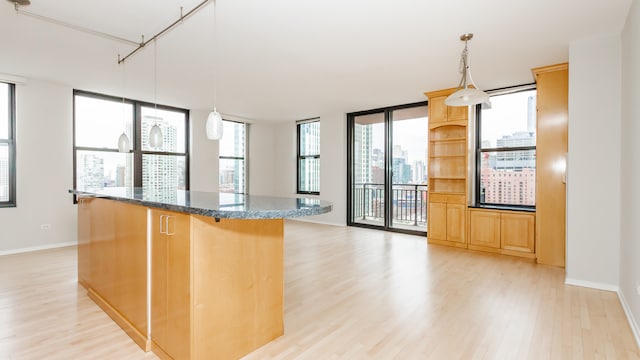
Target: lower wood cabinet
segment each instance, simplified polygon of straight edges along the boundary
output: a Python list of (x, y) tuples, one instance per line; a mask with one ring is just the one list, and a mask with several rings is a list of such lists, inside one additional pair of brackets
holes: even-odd
[(429, 228), (427, 233), (429, 242), (455, 246), (458, 247), (466, 247), (466, 233), (465, 229), (466, 219), (466, 211), (467, 207), (463, 204), (449, 203), (429, 202), (428, 219)]
[(97, 303), (142, 349), (149, 350), (147, 318), (147, 251), (146, 230), (147, 211), (146, 207), (98, 198), (79, 198), (78, 209), (78, 282), (87, 289), (89, 297)]
[(535, 227), (535, 212), (529, 212), (484, 209), (469, 208), (469, 249), (496, 252), (511, 255), (522, 256), (531, 258), (535, 257), (534, 251)]
[(190, 216), (187, 214), (151, 209), (151, 240), (152, 248), (151, 287), (152, 291), (151, 302), (151, 344), (153, 351), (162, 358), (173, 359), (190, 359), (191, 319), (191, 261)]
[[(145, 351), (151, 350), (162, 359), (185, 360), (238, 359), (283, 334), (284, 328), (284, 261), (283, 257), (284, 219), (216, 219), (209, 217), (168, 211), (99, 198), (87, 198), (79, 200), (78, 213), (78, 281), (87, 288), (90, 297)], [(151, 248), (148, 253), (147, 246), (149, 238)], [(146, 292), (150, 285), (150, 300)]]

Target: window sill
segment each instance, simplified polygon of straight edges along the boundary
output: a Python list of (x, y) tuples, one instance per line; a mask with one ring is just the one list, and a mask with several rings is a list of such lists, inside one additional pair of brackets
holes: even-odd
[(506, 205), (503, 206), (499, 205), (470, 205), (469, 208), (483, 209), (500, 210), (518, 211), (527, 212), (535, 212), (537, 208), (533, 207), (532, 207), (510, 206)]

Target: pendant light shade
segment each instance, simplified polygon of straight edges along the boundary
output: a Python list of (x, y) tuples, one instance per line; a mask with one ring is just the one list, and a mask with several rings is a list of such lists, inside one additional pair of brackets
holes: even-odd
[(464, 106), (480, 104), (486, 104), (490, 102), (489, 95), (482, 91), (475, 88), (468, 87), (458, 90), (452, 94), (445, 100), (445, 104), (449, 106)]
[(154, 124), (150, 130), (149, 135), (149, 145), (152, 147), (157, 148), (162, 147), (163, 141), (163, 137), (162, 132), (160, 128), (157, 124)]
[(123, 132), (120, 136), (118, 140), (118, 151), (122, 153), (128, 153), (130, 149), (130, 142), (128, 136)]
[(462, 75), (458, 90), (450, 95), (445, 100), (445, 104), (448, 106), (467, 106), (481, 104), (485, 104), (490, 106), (490, 100), (489, 95), (477, 88), (471, 76), (468, 55), (467, 42), (473, 38), (473, 33), (467, 33), (460, 36), (460, 40), (466, 43), (461, 55), (460, 66), (460, 71)]
[(218, 113), (215, 108), (208, 116), (206, 123), (206, 134), (208, 139), (213, 140), (221, 140), (223, 133), (223, 125), (222, 118), (219, 112)]

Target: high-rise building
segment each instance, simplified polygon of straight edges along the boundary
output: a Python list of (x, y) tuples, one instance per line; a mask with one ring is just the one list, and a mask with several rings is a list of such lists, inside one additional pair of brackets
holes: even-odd
[[(176, 156), (168, 155), (143, 155), (142, 164), (142, 183), (144, 198), (162, 201), (174, 201), (177, 199), (178, 179), (178, 160)], [(142, 121), (142, 149), (150, 148), (148, 135), (153, 125), (157, 124), (161, 129), (163, 136), (162, 150), (169, 152), (177, 151), (177, 129), (169, 123), (161, 118), (155, 118)]]
[(77, 162), (77, 169), (78, 173), (76, 185), (78, 189), (89, 191), (96, 191), (104, 189), (105, 185), (104, 166), (104, 159), (92, 154), (84, 154), (78, 157)]
[[(535, 205), (535, 189), (536, 157), (535, 150), (515, 150), (513, 151), (484, 152), (481, 161), (481, 174), (480, 199), (482, 203), (522, 205)], [(527, 101), (527, 131), (516, 132), (510, 135), (505, 135), (496, 142), (496, 148), (531, 147), (535, 147), (536, 143), (535, 123), (535, 96), (530, 96)], [(491, 146), (483, 141), (483, 147)]]
[(425, 162), (421, 160), (417, 160), (419, 161), (414, 161), (413, 166), (413, 183), (418, 184), (427, 184), (426, 169)]
[[(372, 180), (371, 167), (372, 169), (372, 159), (373, 153), (377, 150), (378, 154), (376, 157), (380, 156), (381, 151), (380, 149), (372, 149), (372, 135), (373, 133), (372, 124), (362, 125), (356, 124), (354, 127), (354, 160), (353, 179), (356, 184), (370, 183)], [(384, 164), (384, 159), (382, 159), (382, 160)]]

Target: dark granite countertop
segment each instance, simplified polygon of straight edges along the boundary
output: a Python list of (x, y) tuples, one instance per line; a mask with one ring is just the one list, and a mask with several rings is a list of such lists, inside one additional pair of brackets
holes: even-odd
[(97, 197), (179, 212), (202, 215), (217, 218), (260, 219), (291, 218), (322, 214), (332, 211), (332, 203), (318, 199), (296, 198), (285, 198), (224, 193), (177, 190), (173, 192), (162, 192), (156, 193), (145, 191), (141, 188), (107, 188), (94, 192), (74, 190), (68, 191), (80, 197)]

